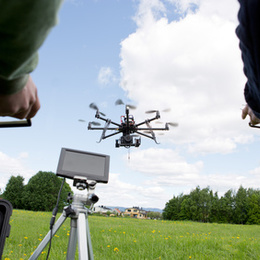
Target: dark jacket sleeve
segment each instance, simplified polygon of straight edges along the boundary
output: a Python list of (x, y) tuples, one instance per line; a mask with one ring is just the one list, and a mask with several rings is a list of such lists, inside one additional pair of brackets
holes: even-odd
[(238, 15), (239, 25), (236, 30), (236, 33), (240, 41), (240, 47), (242, 54), (242, 58), (244, 65), (244, 72), (247, 78), (247, 80), (244, 91), (245, 99), (250, 108), (252, 109), (257, 117), (260, 118), (260, 0), (239, 0), (240, 5), (240, 9)]
[(8, 1), (4, 0), (0, 0), (0, 94), (11, 94), (17, 92), (22, 89), (27, 81), (28, 74), (34, 70), (38, 62), (38, 56), (37, 52), (47, 36), (50, 30), (56, 23), (56, 16), (62, 0), (14, 0)]

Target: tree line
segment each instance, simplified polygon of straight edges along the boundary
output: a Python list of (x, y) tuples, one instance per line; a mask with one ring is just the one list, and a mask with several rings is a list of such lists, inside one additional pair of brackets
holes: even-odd
[(198, 186), (187, 195), (183, 195), (175, 196), (167, 202), (163, 211), (163, 218), (167, 220), (188, 220), (201, 222), (218, 223), (243, 224), (260, 224), (260, 189), (255, 190), (251, 188), (246, 189), (241, 186), (237, 191), (230, 189), (223, 196), (219, 197), (217, 192), (214, 193), (209, 187), (202, 189)]
[[(10, 201), (15, 209), (20, 209), (36, 211), (52, 211), (56, 204), (57, 200), (58, 193), (62, 182), (62, 178), (57, 177), (53, 172), (49, 172), (39, 171), (38, 173), (31, 177), (27, 184), (24, 186), (24, 179), (21, 175), (15, 176), (11, 176), (7, 184), (3, 193), (0, 197), (9, 201)], [(71, 190), (69, 184), (65, 182), (62, 190), (59, 204), (59, 208), (61, 211), (66, 203), (68, 194)]]

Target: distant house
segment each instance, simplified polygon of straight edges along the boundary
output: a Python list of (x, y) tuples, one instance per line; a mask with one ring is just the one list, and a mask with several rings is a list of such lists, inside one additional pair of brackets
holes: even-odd
[(117, 208), (115, 208), (114, 211), (117, 215), (118, 216), (122, 215), (121, 214), (121, 211)]
[(109, 208), (102, 205), (100, 206), (95, 206), (93, 210), (94, 213), (106, 214), (108, 212), (112, 212), (113, 210)]
[(145, 219), (147, 218), (147, 212), (141, 208), (137, 207), (133, 207), (131, 208), (127, 208), (124, 213), (124, 215), (132, 217), (132, 218)]

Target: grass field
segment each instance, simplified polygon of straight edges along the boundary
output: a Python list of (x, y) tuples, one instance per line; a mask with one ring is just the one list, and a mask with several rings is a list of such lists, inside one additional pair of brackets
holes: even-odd
[[(181, 222), (154, 220), (142, 220), (126, 218), (120, 218), (89, 216), (89, 222), (93, 248), (95, 260), (127, 259), (147, 259), (151, 260), (156, 259), (182, 259), (205, 259), (209, 260), (214, 259), (224, 259), (245, 260), (260, 259), (260, 226), (227, 225), (225, 224), (211, 224), (188, 222)], [(2, 260), (15, 260), (28, 259), (40, 242), (48, 232), (51, 213), (14, 210), (10, 223), (11, 225), (11, 232), (10, 237), (6, 239)], [(53, 260), (66, 259), (66, 252), (70, 229), (70, 219), (68, 218), (53, 239), (51, 253), (49, 259)], [(46, 259), (47, 248), (46, 248), (38, 259)]]

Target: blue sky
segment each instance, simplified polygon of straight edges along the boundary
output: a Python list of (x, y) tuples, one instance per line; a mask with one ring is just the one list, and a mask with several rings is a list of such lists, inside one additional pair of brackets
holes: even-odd
[[(260, 162), (257, 152), (260, 130), (248, 127), (248, 120), (241, 120), (241, 109), (245, 103), (243, 96), (245, 80), (236, 33), (238, 4), (236, 0), (112, 0), (67, 0), (63, 4), (59, 13), (59, 21), (39, 51), (40, 61), (32, 76), (38, 87), (42, 107), (37, 116), (32, 120), (33, 127), (21, 129), (1, 129), (2, 137), (0, 152), (0, 170), (2, 178), (0, 188), (3, 189), (11, 175), (22, 175), (26, 181), (39, 170), (56, 172), (60, 151), (62, 147), (107, 154), (111, 155), (110, 164), (110, 179), (108, 184), (97, 184), (96, 192), (100, 199), (99, 204), (110, 206), (132, 206), (164, 208), (166, 202), (174, 195), (188, 193), (198, 185), (202, 188), (209, 186), (221, 195), (229, 189), (237, 190), (239, 186), (259, 188)], [(172, 108), (169, 113), (161, 113), (162, 121), (174, 121), (179, 123), (179, 127), (172, 129), (163, 136), (157, 136), (160, 144), (156, 145), (153, 141), (142, 137), (142, 145), (138, 148), (130, 148), (130, 161), (127, 148), (114, 148), (116, 137), (105, 140), (98, 144), (100, 132), (87, 130), (87, 123), (78, 122), (78, 118), (93, 122), (95, 113), (89, 106), (94, 101), (105, 114), (114, 121), (119, 121), (125, 107), (113, 105), (119, 97), (125, 102), (137, 105), (137, 110), (132, 111), (137, 122), (147, 119), (146, 110)]]

